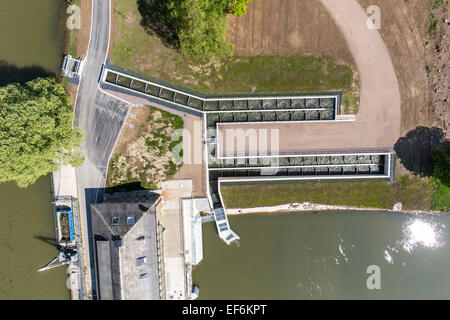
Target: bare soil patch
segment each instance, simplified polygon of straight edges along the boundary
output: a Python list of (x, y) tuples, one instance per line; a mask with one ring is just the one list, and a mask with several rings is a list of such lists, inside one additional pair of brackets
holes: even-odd
[(77, 55), (81, 57), (85, 58), (87, 53), (90, 37), (91, 22), (92, 8), (92, 0), (80, 0), (81, 18), (81, 29), (77, 31)]
[[(187, 114), (184, 120), (185, 127), (184, 125), (185, 132), (189, 134), (193, 138), (189, 139), (183, 136), (183, 155), (187, 158), (183, 159), (183, 164), (172, 178), (176, 180), (191, 179), (193, 188), (193, 197), (206, 197), (206, 167), (204, 161), (203, 162), (204, 148), (203, 138), (204, 132), (203, 119), (199, 117)], [(197, 131), (201, 132), (196, 132), (195, 126), (197, 126)], [(196, 136), (200, 134), (200, 137)]]
[(160, 182), (168, 179), (174, 175), (181, 164), (177, 162), (172, 153), (174, 144), (171, 140), (172, 135), (176, 129), (183, 127), (183, 122), (181, 118), (153, 107), (144, 106), (132, 108), (124, 126), (122, 133), (117, 144), (110, 162), (107, 183), (107, 187), (113, 187), (138, 182), (145, 188), (154, 189), (158, 188)]
[(319, 0), (255, 0), (248, 6), (247, 15), (241, 17), (229, 16), (229, 22), (228, 37), (235, 47), (235, 56), (255, 56), (259, 55), (270, 56), (290, 56), (295, 54), (321, 56), (330, 56), (338, 61), (351, 67), (356, 72), (355, 62), (342, 33), (333, 20), (326, 9)]
[(448, 90), (445, 85), (448, 84), (448, 73), (447, 64), (449, 59), (448, 54), (449, 40), (448, 24), (444, 22), (446, 16), (443, 8), (436, 11), (436, 17), (439, 23), (437, 32), (431, 37), (428, 33), (428, 27), (430, 19), (430, 0), (414, 0), (410, 1), (398, 0), (394, 1), (388, 0), (358, 0), (364, 9), (373, 4), (380, 6), (382, 19), (380, 33), (389, 50), (392, 62), (393, 62), (400, 88), (402, 112), (401, 133), (405, 134), (418, 126), (438, 126), (442, 128), (448, 133), (449, 116), (448, 109)]

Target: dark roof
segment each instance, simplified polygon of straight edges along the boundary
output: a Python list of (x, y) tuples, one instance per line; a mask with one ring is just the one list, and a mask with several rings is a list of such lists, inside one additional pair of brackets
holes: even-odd
[[(152, 196), (137, 202), (107, 202), (91, 204), (91, 225), (93, 246), (95, 262), (95, 276), (97, 283), (97, 293), (98, 299), (103, 299), (107, 300), (112, 299), (117, 300), (121, 300), (120, 270), (119, 249), (121, 245), (121, 240), (126, 234), (142, 217), (145, 213), (155, 215), (155, 206), (160, 195), (152, 194)], [(127, 217), (134, 216), (134, 224), (127, 223)], [(153, 223), (151, 232), (156, 233), (156, 224)]]

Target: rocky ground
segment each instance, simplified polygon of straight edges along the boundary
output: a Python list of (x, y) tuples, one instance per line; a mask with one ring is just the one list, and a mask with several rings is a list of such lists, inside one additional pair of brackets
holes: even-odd
[(449, 139), (450, 131), (449, 123), (450, 119), (450, 114), (448, 106), (449, 84), (449, 73), (448, 66), (450, 59), (449, 49), (450, 47), (450, 19), (448, 13), (448, 1), (444, 1), (443, 5), (437, 8), (432, 10), (430, 22), (436, 21), (436, 28), (428, 33), (428, 39), (425, 43), (425, 60), (427, 73), (429, 81), (429, 86), (431, 90), (430, 99), (432, 116), (430, 120), (430, 125), (442, 128)]

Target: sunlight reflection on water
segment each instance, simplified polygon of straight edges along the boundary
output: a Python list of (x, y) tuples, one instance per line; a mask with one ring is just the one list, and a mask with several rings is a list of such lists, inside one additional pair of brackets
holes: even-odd
[(411, 218), (404, 223), (402, 227), (403, 235), (403, 239), (401, 243), (404, 250), (410, 253), (419, 248), (432, 248), (432, 249), (441, 247), (445, 245), (445, 225), (431, 221), (429, 221), (419, 218)]

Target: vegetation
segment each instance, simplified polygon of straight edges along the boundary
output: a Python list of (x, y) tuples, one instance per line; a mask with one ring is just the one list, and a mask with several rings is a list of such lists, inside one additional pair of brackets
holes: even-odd
[[(67, 53), (74, 57), (77, 57), (77, 43), (78, 33), (76, 29), (71, 29), (67, 32), (69, 32), (68, 38), (69, 38), (67, 51), (69, 52)], [(79, 6), (79, 0), (68, 0), (68, 5), (75, 5)]]
[[(352, 206), (363, 208), (374, 208), (391, 209), (396, 202), (402, 202), (404, 210), (422, 210), (427, 211), (432, 210), (450, 212), (450, 152), (443, 142), (428, 153), (433, 153), (431, 166), (413, 161), (408, 162), (404, 159), (400, 159), (405, 167), (411, 173), (397, 176), (392, 184), (387, 182), (307, 182), (271, 184), (236, 185), (222, 186), (221, 190), (226, 206), (232, 208), (242, 208), (279, 205), (296, 202), (300, 203), (306, 201), (319, 204)], [(431, 130), (437, 138), (436, 142), (442, 139), (440, 131)], [(417, 135), (413, 135), (415, 144), (419, 144)], [(402, 152), (399, 148), (397, 155), (402, 157)], [(425, 144), (423, 138), (420, 142), (422, 148)], [(423, 135), (424, 129), (421, 129), (419, 135)], [(409, 148), (410, 153), (418, 152)], [(420, 160), (426, 160), (424, 156), (420, 156)]]
[(228, 12), (236, 16), (240, 16), (248, 14), (247, 13), (247, 4), (253, 2), (253, 0), (229, 0), (229, 8)]
[(446, 212), (450, 212), (450, 152), (441, 145), (436, 150), (433, 156), (433, 166), (434, 166), (432, 178), (433, 183), (434, 187), (434, 192), (432, 202), (432, 209)]
[(75, 167), (80, 166), (84, 160), (83, 154), (73, 150), (78, 148), (83, 139), (83, 135), (81, 129), (71, 126), (73, 115), (64, 85), (53, 78), (38, 78), (22, 85), (12, 84), (0, 88), (0, 182), (16, 181), (19, 187), (25, 187), (34, 182), (40, 177), (56, 170), (62, 165), (70, 164)]
[[(114, 2), (114, 28), (116, 28), (114, 43), (114, 49), (110, 58), (113, 64), (153, 77), (157, 78), (207, 94), (228, 94), (287, 93), (314, 92), (334, 90), (343, 90), (343, 111), (347, 113), (356, 113), (359, 102), (358, 84), (353, 78), (353, 73), (350, 67), (338, 63), (330, 57), (320, 57), (295, 55), (287, 57), (269, 56), (240, 57), (236, 56), (230, 57), (226, 56), (212, 59), (207, 63), (199, 62), (196, 58), (189, 57), (177, 51), (173, 44), (171, 25), (165, 25), (166, 21), (157, 20), (168, 13), (158, 14), (163, 9), (156, 7), (144, 7), (142, 2), (137, 7), (136, 0), (122, 0)], [(142, 16), (142, 21), (138, 18)]]
[(207, 60), (212, 57), (218, 57), (231, 56), (233, 51), (231, 45), (228, 41), (226, 35), (228, 25), (226, 15), (230, 13), (236, 16), (241, 16), (247, 14), (247, 3), (253, 2), (251, 0), (170, 0), (167, 4), (168, 19), (169, 23), (174, 30), (174, 34), (178, 41), (179, 48), (183, 54), (203, 60)]
[(143, 187), (149, 189), (154, 189), (158, 187), (159, 182), (170, 179), (182, 165), (182, 160), (177, 158), (176, 155), (182, 157), (182, 137), (178, 130), (184, 128), (184, 122), (182, 118), (165, 111), (149, 106), (150, 112), (145, 123), (139, 128), (136, 137), (126, 144), (125, 149), (116, 151), (110, 163), (107, 178), (107, 186), (111, 188), (115, 191), (123, 191), (120, 186), (135, 186), (139, 188)]
[(168, 2), (169, 18), (173, 26), (178, 37), (179, 47), (183, 54), (199, 58), (201, 57), (207, 59), (213, 57), (230, 56), (232, 53), (232, 48), (226, 37), (227, 25), (228, 27), (226, 16), (228, 0), (172, 0)]
[(376, 182), (372, 181), (366, 182), (304, 182), (292, 183), (243, 185), (221, 186), (226, 208), (244, 208), (281, 205), (282, 204), (307, 202), (330, 205), (340, 205), (364, 208), (378, 208), (391, 209), (396, 202), (402, 202), (404, 210), (429, 210), (433, 192), (433, 188), (429, 179), (422, 179), (416, 176), (404, 175), (399, 177), (391, 184), (387, 182)]
[(439, 9), (444, 3), (444, 0), (430, 0), (430, 16), (428, 24), (428, 36), (432, 37), (437, 27), (439, 22), (435, 15), (434, 11)]

